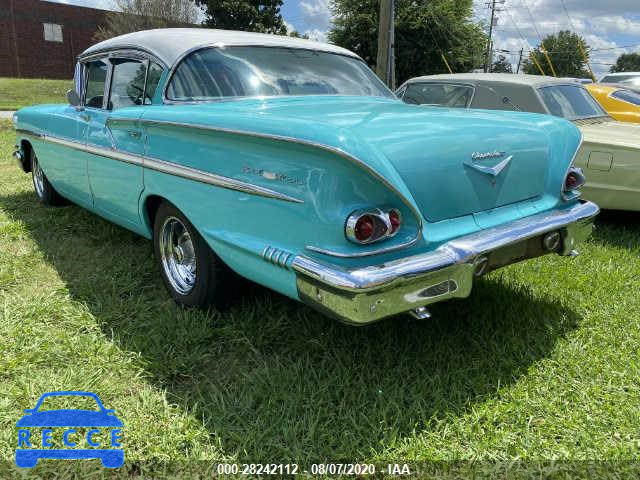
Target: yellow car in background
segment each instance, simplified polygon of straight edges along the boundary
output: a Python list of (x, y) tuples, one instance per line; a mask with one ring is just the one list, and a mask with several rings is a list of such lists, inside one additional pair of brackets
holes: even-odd
[(584, 86), (607, 112), (610, 116), (619, 121), (626, 122), (640, 123), (640, 93), (624, 88), (612, 85), (596, 84), (589, 84)]

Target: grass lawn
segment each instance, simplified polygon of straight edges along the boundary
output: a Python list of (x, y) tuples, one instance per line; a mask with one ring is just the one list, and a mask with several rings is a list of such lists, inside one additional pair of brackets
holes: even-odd
[(34, 104), (51, 103), (66, 103), (66, 93), (72, 86), (72, 80), (29, 79), (0, 77), (0, 110), (16, 110), (25, 106), (29, 106)]
[[(170, 300), (154, 267), (151, 243), (77, 207), (46, 208), (37, 203), (28, 176), (20, 172), (9, 155), (14, 141), (10, 123), (0, 125), (0, 459), (0, 476), (20, 476), (12, 462), (17, 435), (15, 423), (43, 392), (58, 390), (94, 390), (124, 423), (125, 472), (159, 477), (167, 469), (187, 469), (191, 474), (213, 468), (213, 461), (250, 462), (296, 462), (306, 467), (313, 462), (366, 462), (407, 461), (442, 477), (474, 473), (477, 477), (526, 478), (627, 478), (640, 470), (635, 462), (640, 452), (640, 215), (606, 215), (579, 258), (547, 257), (510, 267), (479, 280), (471, 298), (432, 307), (433, 320), (415, 321), (403, 316), (360, 329), (338, 324), (300, 304), (255, 287), (234, 308), (223, 314), (181, 310)], [(83, 476), (79, 469), (92, 465), (97, 476), (103, 472), (97, 461), (69, 462), (42, 460), (32, 474)]]

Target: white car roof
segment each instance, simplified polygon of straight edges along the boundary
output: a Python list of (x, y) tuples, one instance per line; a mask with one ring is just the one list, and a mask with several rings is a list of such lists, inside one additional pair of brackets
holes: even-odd
[(305, 49), (339, 54), (356, 58), (360, 58), (354, 53), (346, 49), (333, 45), (294, 37), (247, 32), (201, 28), (167, 28), (141, 31), (127, 34), (109, 39), (92, 46), (79, 55), (80, 59), (105, 51), (131, 48), (144, 50), (152, 54), (168, 66), (172, 66), (186, 53), (199, 47), (214, 46), (263, 46)]
[(501, 73), (461, 73), (457, 74), (444, 74), (415, 77), (408, 81), (411, 83), (423, 81), (446, 80), (477, 82), (500, 82), (530, 86), (535, 86), (556, 83), (560, 84), (575, 83), (575, 81), (571, 81), (548, 76)]

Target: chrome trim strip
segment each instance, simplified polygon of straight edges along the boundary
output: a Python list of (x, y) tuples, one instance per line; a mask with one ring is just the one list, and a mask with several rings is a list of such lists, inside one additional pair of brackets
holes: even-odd
[(26, 129), (16, 129), (16, 133), (33, 137), (40, 138), (44, 137), (44, 135), (38, 132)]
[(304, 201), (257, 185), (251, 184), (227, 177), (211, 173), (146, 156), (132, 154), (99, 146), (85, 144), (72, 140), (44, 134), (34, 134), (38, 137), (46, 141), (84, 152), (139, 166), (160, 172), (219, 187), (255, 195), (296, 203), (304, 203)]
[[(423, 227), (422, 217), (420, 213), (406, 197), (401, 192), (374, 169), (358, 158), (339, 148), (309, 140), (281, 135), (256, 132), (219, 127), (207, 125), (159, 120), (154, 120), (142, 118), (138, 121), (143, 124), (152, 125), (171, 126), (185, 128), (191, 128), (206, 131), (212, 131), (229, 134), (233, 134), (284, 142), (293, 143), (323, 150), (341, 157), (351, 162), (366, 171), (390, 190), (404, 203), (415, 216), (418, 226), (418, 233), (416, 236), (416, 241), (421, 235)], [(126, 120), (115, 117), (112, 117), (107, 120), (107, 125), (112, 122)]]
[(305, 246), (305, 249), (311, 251), (334, 257), (343, 258), (360, 258), (375, 255), (379, 255), (407, 248), (417, 243), (421, 236), (418, 236), (408, 242), (388, 247), (365, 252), (351, 253), (348, 254), (309, 245)]
[(184, 178), (228, 189), (274, 199), (286, 201), (294, 203), (304, 203), (304, 200), (289, 196), (257, 185), (251, 184), (231, 178), (187, 167), (170, 162), (160, 160), (145, 156), (144, 159), (144, 167), (160, 172), (178, 176)]
[[(452, 240), (430, 252), (403, 258), (383, 264), (364, 267), (350, 270), (339, 266), (329, 264), (301, 255), (295, 256), (292, 267), (297, 273), (335, 289), (358, 293), (382, 289), (392, 285), (397, 281), (409, 280), (418, 276), (456, 265), (472, 264), (479, 255), (538, 236), (551, 231), (568, 228), (577, 223), (592, 220), (599, 212), (599, 207), (591, 202), (583, 202), (565, 210), (556, 210), (534, 215)], [(566, 244), (561, 254), (568, 255), (574, 246)]]

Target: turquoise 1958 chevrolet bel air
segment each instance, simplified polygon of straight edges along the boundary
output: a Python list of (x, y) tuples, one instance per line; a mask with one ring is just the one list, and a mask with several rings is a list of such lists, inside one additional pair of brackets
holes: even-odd
[(223, 305), (229, 298), (235, 272), (348, 323), (363, 324), (405, 311), (426, 319), (428, 304), (470, 294), (474, 277), (512, 263), (550, 253), (574, 256), (577, 243), (589, 235), (599, 207), (579, 199), (584, 177), (571, 163), (581, 141), (580, 132), (570, 122), (545, 115), (431, 108), (408, 105), (395, 98), (356, 54), (336, 46), (281, 36), (202, 29), (168, 29), (132, 33), (97, 44), (80, 55), (68, 105), (44, 105), (20, 109), (14, 118), (18, 138), (15, 155), (25, 172), (31, 172), (36, 193), (42, 204), (53, 205), (65, 198), (152, 240), (162, 277), (173, 298), (182, 305), (204, 307)]

